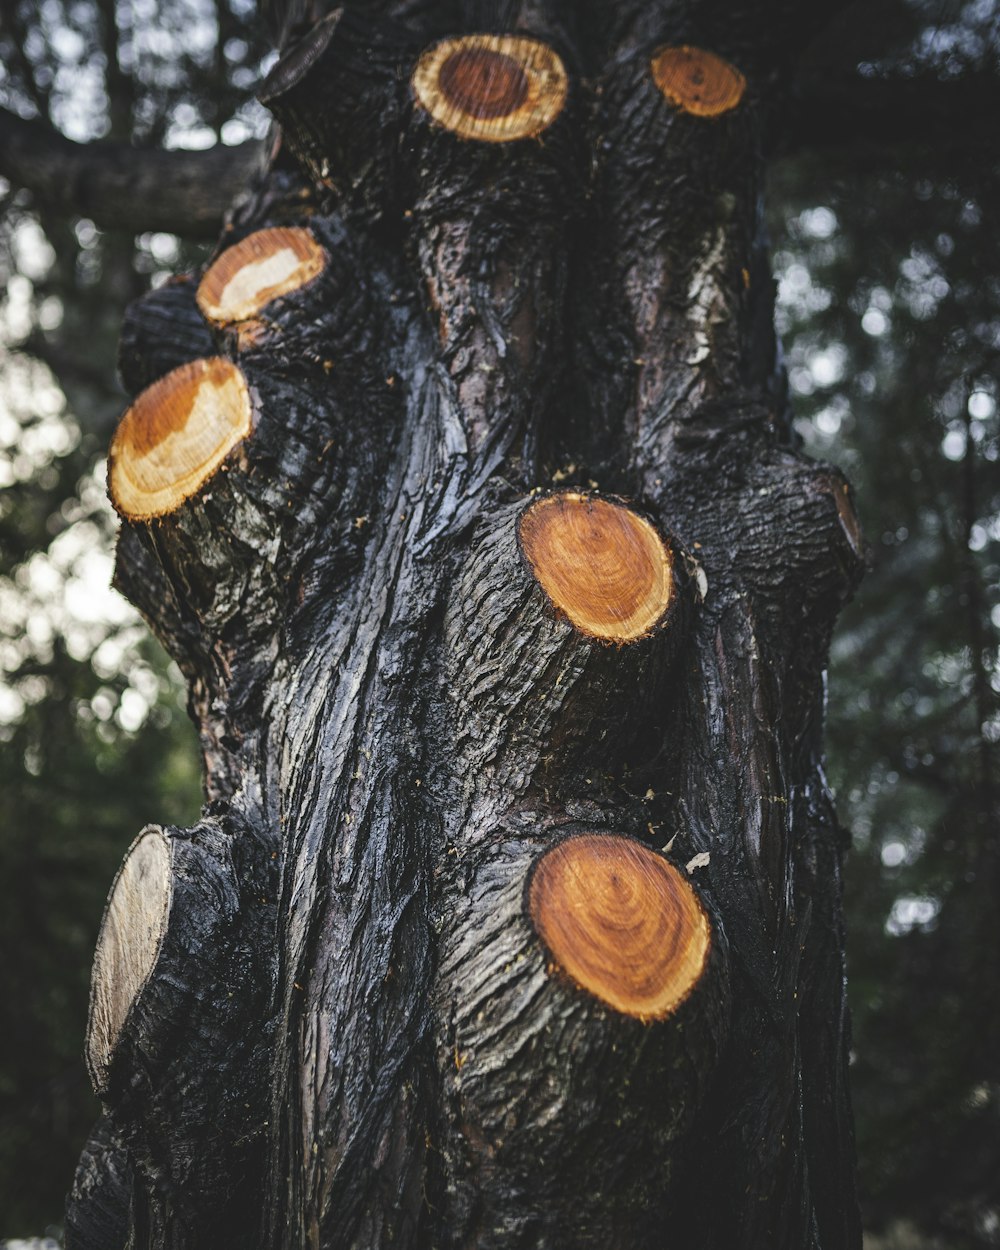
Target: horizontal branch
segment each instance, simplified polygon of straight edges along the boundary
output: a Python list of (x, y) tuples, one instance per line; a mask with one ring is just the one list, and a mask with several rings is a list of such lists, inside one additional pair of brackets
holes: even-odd
[(0, 173), (15, 185), (29, 189), (44, 204), (69, 214), (87, 216), (103, 227), (140, 231), (163, 230), (189, 237), (210, 238), (218, 234), (225, 210), (261, 163), (265, 145), (258, 140), (231, 147), (220, 145), (199, 151), (140, 149), (116, 142), (77, 143), (64, 137), (44, 122), (24, 119), (0, 109)]

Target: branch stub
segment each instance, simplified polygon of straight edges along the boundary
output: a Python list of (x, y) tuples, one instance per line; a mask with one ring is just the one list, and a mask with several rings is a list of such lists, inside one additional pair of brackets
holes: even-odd
[(103, 1089), (110, 1060), (129, 1013), (154, 968), (165, 931), (171, 893), (170, 854), (166, 838), (159, 829), (151, 828), (140, 835), (127, 853), (110, 892), (95, 953), (87, 1037), (87, 1053), (90, 1071), (97, 1087)]
[(423, 52), (411, 78), (417, 102), (438, 124), (462, 138), (497, 143), (533, 137), (548, 127), (562, 112), (568, 92), (568, 77), (560, 56), (542, 41), (520, 36), (475, 34), (444, 40)]
[(534, 927), (555, 962), (578, 986), (617, 1011), (646, 1021), (668, 1017), (685, 1001), (702, 976), (712, 943), (709, 920), (693, 888), (669, 861), (631, 838), (611, 833), (586, 833), (570, 836), (547, 851), (534, 865), (528, 889), (528, 910)]
[(197, 294), (198, 306), (207, 320), (220, 326), (253, 319), (272, 301), (304, 286), (320, 274), (327, 263), (324, 251), (308, 229), (301, 227), (276, 227), (257, 231), (226, 250), (211, 264), (200, 282)]
[(742, 100), (746, 87), (746, 80), (743, 74), (726, 60), (709, 51), (686, 45), (661, 47), (653, 55), (650, 66), (653, 78), (658, 88), (667, 100), (676, 107), (694, 116), (712, 118), (720, 116), (735, 109)]
[(142, 392), (120, 420), (109, 449), (109, 493), (116, 510), (128, 520), (141, 521), (172, 513), (214, 475), (229, 453), (252, 429), (252, 408), (246, 381), (237, 366), (218, 357), (198, 360), (179, 367)]
[(518, 519), (518, 534), (521, 547), (533, 574), (557, 612), (581, 632), (608, 642), (629, 644), (649, 634), (667, 616), (675, 591), (671, 552), (651, 522), (623, 504), (570, 491), (547, 496), (531, 504)]

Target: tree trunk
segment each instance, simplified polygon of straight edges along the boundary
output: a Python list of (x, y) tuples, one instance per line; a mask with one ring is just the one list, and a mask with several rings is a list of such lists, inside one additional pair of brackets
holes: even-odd
[(283, 128), (271, 169), (242, 199), (205, 274), (158, 289), (127, 313), (121, 371), (136, 396), (111, 445), (109, 489), (122, 518), (116, 579), (184, 670), (203, 747), (208, 805), (195, 829), (145, 829), (113, 885), (96, 958), (87, 1061), (106, 1113), (83, 1157), (67, 1215), (69, 1247), (579, 1248), (859, 1247), (848, 1092), (839, 834), (821, 769), (823, 674), (831, 628), (861, 569), (861, 542), (845, 482), (797, 452), (772, 333), (773, 299), (760, 216), (761, 115), (779, 116), (788, 61), (806, 34), (782, 7), (617, 3), (606, 12), (533, 4), (467, 17), (460, 37), (424, 6), (374, 18), (339, 10), (311, 26), (287, 12), (285, 51), (261, 92)]

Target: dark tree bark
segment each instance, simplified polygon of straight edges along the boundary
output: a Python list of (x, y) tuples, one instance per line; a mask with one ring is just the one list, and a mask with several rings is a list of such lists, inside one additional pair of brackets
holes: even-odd
[(69, 1247), (553, 1247), (858, 1248), (848, 1090), (839, 832), (822, 774), (823, 675), (832, 624), (861, 571), (861, 542), (846, 483), (796, 450), (772, 329), (773, 295), (761, 222), (761, 109), (777, 118), (801, 30), (779, 2), (764, 6), (621, 3), (606, 9), (530, 3), (458, 16), (430, 4), (277, 16), (288, 46), (261, 92), (284, 131), (274, 164), (241, 202), (205, 275), (164, 288), (128, 311), (122, 374), (137, 396), (111, 446), (110, 491), (123, 520), (116, 578), (184, 670), (203, 747), (208, 806), (194, 830), (146, 829), (113, 886), (96, 959), (87, 1058), (105, 1110), (69, 1202)]

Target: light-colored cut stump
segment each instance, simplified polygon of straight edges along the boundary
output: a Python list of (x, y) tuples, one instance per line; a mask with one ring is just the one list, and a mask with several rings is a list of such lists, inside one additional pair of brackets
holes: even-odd
[(417, 103), (440, 125), (463, 138), (497, 143), (533, 137), (548, 127), (562, 112), (568, 92), (568, 79), (563, 63), (553, 48), (537, 40), (520, 36), (475, 34), (442, 41), (422, 53), (411, 80)]
[(743, 74), (727, 61), (708, 51), (685, 45), (659, 48), (651, 59), (651, 72), (658, 88), (671, 104), (692, 115), (711, 118), (720, 116), (735, 109), (742, 100), (746, 87), (746, 80)]
[(171, 893), (170, 855), (167, 841), (158, 829), (150, 829), (140, 835), (130, 848), (114, 882), (104, 914), (93, 965), (87, 1048), (90, 1069), (102, 1088), (107, 1069), (128, 1014), (155, 966), (166, 925)]
[(703, 974), (711, 944), (711, 928), (698, 897), (683, 875), (663, 857), (626, 837), (603, 832), (574, 835), (555, 845), (536, 862), (530, 881), (528, 895), (530, 919), (556, 965), (583, 989), (621, 1013), (647, 1020), (666, 1018), (684, 1002)]
[(611, 642), (629, 643), (647, 635), (666, 616), (675, 588), (670, 551), (652, 523), (622, 504), (574, 492), (565, 492), (542, 498), (527, 508), (519, 520), (519, 541), (530, 568), (557, 612), (566, 617), (580, 632)]
[(234, 324), (254, 318), (272, 301), (304, 286), (320, 274), (327, 263), (324, 251), (308, 229), (297, 227), (277, 227), (255, 232), (222, 253), (206, 271), (197, 290), (197, 303), (207, 321), (221, 325)]
[(251, 402), (246, 382), (237, 366), (222, 358), (209, 358), (182, 365), (143, 391), (121, 419), (112, 440), (109, 455), (109, 491), (113, 505), (123, 517), (137, 522), (173, 512), (213, 475), (231, 451), (252, 429)]

